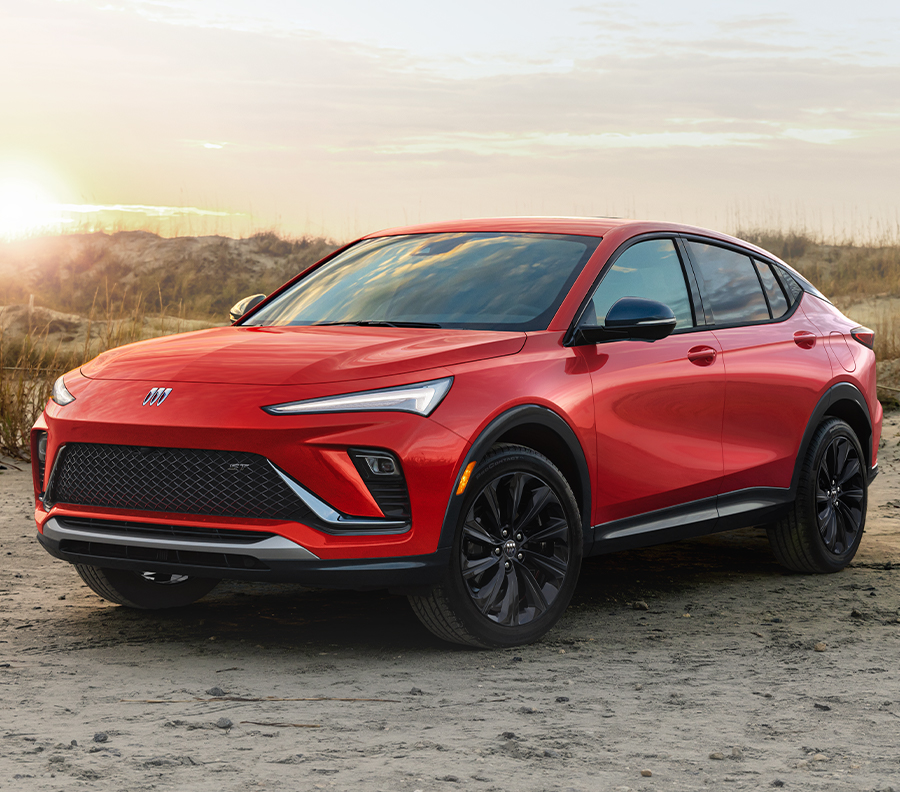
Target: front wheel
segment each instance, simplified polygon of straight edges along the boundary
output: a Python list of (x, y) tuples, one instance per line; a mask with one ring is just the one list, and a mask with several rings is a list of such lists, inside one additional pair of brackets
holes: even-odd
[(104, 599), (127, 607), (149, 610), (183, 607), (195, 602), (213, 589), (219, 581), (215, 579), (150, 572), (140, 572), (75, 564), (76, 570), (87, 586)]
[(800, 572), (827, 573), (842, 570), (855, 557), (864, 529), (867, 504), (867, 478), (863, 451), (856, 435), (848, 424), (838, 418), (830, 418), (822, 423), (816, 430), (801, 471), (796, 500), (788, 514), (778, 522), (767, 527), (769, 541), (776, 559), (787, 568)]
[(465, 493), (447, 577), (427, 594), (410, 596), (411, 606), (425, 626), (436, 635), (451, 642), (480, 647), (502, 647), (535, 642), (557, 623), (568, 605), (576, 585), (583, 554), (582, 528), (578, 506), (569, 484), (558, 469), (543, 455), (527, 447), (503, 445), (490, 452), (476, 467)]

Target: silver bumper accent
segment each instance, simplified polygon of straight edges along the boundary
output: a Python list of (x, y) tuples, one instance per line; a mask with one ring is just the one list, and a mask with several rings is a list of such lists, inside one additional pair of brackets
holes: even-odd
[(362, 532), (375, 534), (386, 533), (404, 533), (410, 529), (410, 522), (401, 520), (392, 520), (388, 518), (369, 518), (351, 517), (336, 510), (309, 491), (282, 471), (269, 460), (270, 466), (292, 491), (316, 516), (323, 523), (336, 529), (351, 530), (358, 534)]
[(284, 537), (276, 536), (267, 538), (256, 543), (232, 543), (221, 541), (190, 541), (167, 538), (160, 538), (137, 536), (125, 533), (118, 534), (113, 531), (92, 531), (84, 529), (77, 529), (62, 525), (59, 519), (54, 517), (49, 519), (44, 525), (43, 534), (56, 542), (64, 539), (95, 542), (112, 545), (201, 552), (209, 553), (214, 552), (253, 556), (261, 561), (302, 560), (320, 560), (317, 556), (302, 546)]

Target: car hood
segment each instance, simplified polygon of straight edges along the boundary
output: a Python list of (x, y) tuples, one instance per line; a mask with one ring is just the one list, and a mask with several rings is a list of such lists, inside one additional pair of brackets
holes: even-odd
[(514, 354), (524, 346), (526, 334), (522, 332), (336, 326), (332, 327), (224, 327), (153, 339), (107, 351), (83, 366), (82, 373), (92, 379), (154, 381), (161, 386), (176, 382), (195, 382), (276, 385), (335, 383), (402, 374)]

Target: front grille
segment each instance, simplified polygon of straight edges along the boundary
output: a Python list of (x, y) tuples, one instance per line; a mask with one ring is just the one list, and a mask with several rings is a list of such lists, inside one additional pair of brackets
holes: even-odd
[(277, 474), (267, 459), (259, 455), (245, 452), (147, 447), (85, 443), (73, 443), (65, 446), (52, 474), (48, 495), (48, 502), (131, 510), (216, 516), (307, 521), (311, 513)]
[(128, 536), (198, 542), (206, 542), (236, 544), (254, 544), (276, 536), (270, 532), (235, 529), (222, 529), (209, 527), (156, 524), (102, 520), (91, 518), (78, 518), (67, 516), (58, 520), (62, 528), (87, 531), (94, 533), (107, 533), (119, 536)]

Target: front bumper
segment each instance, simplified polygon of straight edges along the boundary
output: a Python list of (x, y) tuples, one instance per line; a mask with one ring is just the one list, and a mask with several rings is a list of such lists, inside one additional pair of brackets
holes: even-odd
[[(293, 547), (305, 548), (314, 559), (343, 562), (404, 558), (430, 558), (436, 552), (444, 519), (468, 445), (464, 439), (429, 418), (407, 413), (374, 413), (285, 416), (269, 416), (258, 405), (285, 400), (285, 394), (302, 395), (297, 388), (236, 386), (228, 388), (220, 409), (210, 410), (210, 399), (226, 388), (192, 383), (180, 384), (178, 401), (169, 396), (162, 408), (140, 408), (148, 382), (82, 381), (72, 384), (80, 387), (77, 400), (64, 408), (50, 403), (34, 429), (48, 431), (47, 470), (35, 479), (35, 518), (41, 534), (51, 522), (78, 519), (162, 524), (244, 531), (260, 531), (278, 535)], [(144, 506), (102, 505), (103, 501), (50, 502), (51, 476), (61, 449), (72, 443), (153, 449), (176, 448), (252, 454), (265, 458), (306, 512), (269, 518), (233, 515), (214, 509), (190, 513)], [(408, 488), (411, 517), (401, 522), (384, 515), (347, 452), (354, 448), (387, 449), (399, 460)], [(271, 570), (285, 569), (285, 559), (273, 559)], [(235, 569), (228, 576), (251, 576), (253, 570)], [(311, 559), (293, 559), (288, 563), (312, 563)]]
[(130, 570), (140, 572), (150, 569), (156, 572), (200, 577), (295, 583), (316, 588), (343, 589), (408, 589), (432, 585), (441, 579), (449, 562), (449, 548), (425, 555), (360, 559), (321, 559), (304, 547), (280, 535), (263, 533), (256, 542), (239, 533), (240, 541), (228, 538), (227, 532), (177, 538), (149, 535), (139, 529), (139, 524), (123, 522), (81, 520), (51, 517), (44, 523), (42, 532), (37, 535), (40, 543), (50, 554), (70, 563)]

